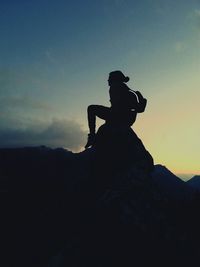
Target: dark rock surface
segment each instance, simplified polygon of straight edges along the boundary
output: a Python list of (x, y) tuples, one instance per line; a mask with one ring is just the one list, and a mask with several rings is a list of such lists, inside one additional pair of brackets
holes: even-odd
[[(163, 266), (188, 263), (190, 265), (198, 258), (199, 250), (198, 242), (200, 235), (198, 214), (200, 199), (198, 194), (194, 194), (184, 202), (179, 198), (175, 198), (154, 180), (156, 175), (161, 172), (160, 167), (154, 169), (153, 160), (141, 141), (131, 129), (124, 131), (117, 129), (110, 128), (104, 125), (98, 131), (96, 145), (92, 148), (77, 154), (72, 153), (63, 149), (51, 149), (44, 147), (13, 149), (0, 149), (0, 171), (1, 191), (6, 197), (11, 192), (11, 199), (9, 206), (5, 196), (3, 219), (6, 218), (5, 223), (6, 236), (3, 240), (4, 249), (0, 261), (11, 266), (115, 266), (145, 266), (145, 263)], [(179, 184), (172, 175), (169, 183)], [(167, 189), (173, 191), (174, 185)]]

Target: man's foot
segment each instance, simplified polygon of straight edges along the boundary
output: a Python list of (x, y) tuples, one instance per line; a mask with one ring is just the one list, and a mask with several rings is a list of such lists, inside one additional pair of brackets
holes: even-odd
[(88, 140), (86, 146), (85, 144), (85, 149), (86, 149), (94, 145), (95, 139), (95, 134), (90, 134), (92, 133), (88, 134)]

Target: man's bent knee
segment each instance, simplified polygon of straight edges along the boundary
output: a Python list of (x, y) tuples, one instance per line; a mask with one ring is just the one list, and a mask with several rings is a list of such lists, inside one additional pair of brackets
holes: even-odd
[(95, 110), (97, 109), (95, 108), (99, 105), (89, 105), (87, 109), (88, 113), (93, 112)]

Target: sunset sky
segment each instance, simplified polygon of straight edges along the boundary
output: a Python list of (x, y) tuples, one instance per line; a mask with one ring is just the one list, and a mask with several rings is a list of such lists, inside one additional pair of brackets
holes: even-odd
[(91, 0), (0, 0), (0, 32), (1, 36), (0, 49), (0, 147), (15, 147), (29, 145), (46, 145), (52, 147), (64, 147), (76, 152), (82, 150), (87, 140), (87, 124), (86, 109), (89, 104), (100, 104), (109, 106), (109, 100), (107, 80), (109, 72), (115, 70), (122, 70), (124, 74), (130, 77), (129, 87), (139, 90), (149, 101), (145, 113), (139, 114), (133, 128), (142, 140), (146, 148), (152, 155), (156, 164), (160, 163), (176, 174), (181, 175), (185, 174), (189, 176), (200, 173), (200, 0), (194, 0)]

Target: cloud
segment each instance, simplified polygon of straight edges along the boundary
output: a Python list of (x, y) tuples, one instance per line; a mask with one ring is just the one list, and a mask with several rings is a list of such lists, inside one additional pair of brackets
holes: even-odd
[(15, 109), (33, 109), (45, 111), (52, 111), (53, 109), (50, 105), (46, 103), (36, 99), (30, 98), (32, 97), (22, 96), (8, 96), (4, 97), (0, 97), (0, 110)]
[(44, 122), (44, 124), (41, 123), (35, 124), (26, 128), (19, 128), (15, 127), (11, 128), (0, 127), (0, 147), (15, 147), (30, 146), (34, 146), (43, 145), (51, 147), (64, 147), (70, 150), (76, 151), (80, 150), (86, 140), (86, 133), (81, 129), (81, 125), (74, 121), (66, 120), (53, 119), (52, 121), (48, 123)]
[(0, 94), (0, 147), (11, 147), (32, 146), (45, 145), (51, 147), (64, 147), (74, 151), (80, 150), (86, 141), (86, 134), (82, 129), (80, 124), (72, 120), (58, 119), (52, 119), (52, 115), (58, 112), (49, 104), (39, 98), (29, 96), (29, 92), (22, 93), (20, 90), (14, 90), (21, 82), (21, 78), (23, 81), (23, 75), (19, 77), (18, 73), (7, 70), (0, 69)]

